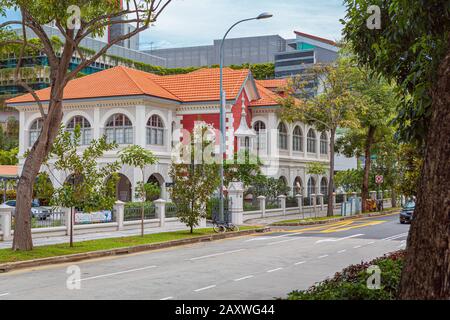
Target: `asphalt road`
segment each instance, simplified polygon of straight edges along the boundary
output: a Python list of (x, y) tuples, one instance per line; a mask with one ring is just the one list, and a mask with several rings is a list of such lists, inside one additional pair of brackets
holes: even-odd
[(81, 280), (72, 282), (72, 287), (80, 285), (80, 289), (67, 289), (68, 275), (67, 271), (70, 264), (15, 271), (10, 273), (0, 274), (0, 299), (176, 299), (271, 299), (275, 297), (285, 297), (288, 292), (297, 289), (304, 289), (322, 280), (349, 265), (374, 258), (390, 252), (404, 248), (409, 226), (398, 223), (398, 214), (386, 216), (347, 220), (325, 225), (287, 228), (288, 230), (179, 247), (144, 253), (86, 261), (77, 263), (81, 273)]

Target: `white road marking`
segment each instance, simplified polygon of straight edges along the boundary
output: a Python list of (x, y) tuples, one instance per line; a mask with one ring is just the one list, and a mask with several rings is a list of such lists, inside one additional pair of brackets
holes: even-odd
[(337, 252), (338, 253), (343, 253), (347, 251), (348, 250), (344, 249)]
[(244, 280), (249, 279), (254, 277), (253, 275), (249, 275), (249, 276), (242, 277), (237, 279), (234, 279), (235, 282)]
[(382, 240), (388, 241), (392, 240), (406, 236), (407, 236), (408, 233), (403, 233), (401, 234), (394, 235), (383, 239)]
[(374, 242), (376, 241), (372, 241), (367, 244), (368, 245), (376, 243)]
[(283, 269), (281, 266), (280, 268), (272, 269), (267, 271), (267, 273), (269, 273), (281, 270)]
[(330, 256), (327, 254), (325, 255), (319, 256), (318, 259), (320, 259)]
[(235, 250), (223, 252), (214, 254), (208, 255), (197, 257), (192, 258), (190, 259), (186, 259), (192, 261), (206, 258), (218, 256), (228, 254), (234, 253), (246, 250), (244, 249), (237, 249), (239, 250)]
[(295, 265), (300, 265), (306, 263), (306, 261), (301, 261), (294, 264)]
[(210, 289), (216, 287), (216, 285), (212, 285), (205, 287), (194, 290), (194, 292), (198, 292)]
[(0, 297), (9, 295), (9, 293), (2, 293), (1, 295), (0, 293)]
[(146, 267), (128, 270), (112, 273), (95, 276), (86, 278), (78, 279), (80, 280), (76, 280), (73, 282), (78, 282), (90, 280), (107, 277), (123, 274), (128, 273), (134, 272), (141, 271), (153, 268), (155, 268), (158, 266), (150, 266)]
[(273, 242), (268, 243), (267, 245), (272, 245), (282, 243), (293, 241), (304, 239), (306, 238), (304, 237), (295, 237), (291, 239), (284, 240)]
[(169, 300), (174, 298), (170, 296), (168, 297), (166, 297), (159, 300)]
[(352, 238), (363, 236), (365, 234), (356, 234), (354, 235), (353, 235), (341, 238), (332, 238), (320, 240), (316, 241), (316, 245), (317, 243), (330, 242), (336, 242)]
[(304, 231), (298, 231), (300, 232), (295, 232), (281, 235), (269, 237), (270, 236), (258, 236), (254, 238), (247, 240), (244, 242), (253, 241), (262, 240), (275, 239), (287, 237), (304, 233)]
[(355, 249), (363, 247), (360, 245), (355, 246), (353, 248)]

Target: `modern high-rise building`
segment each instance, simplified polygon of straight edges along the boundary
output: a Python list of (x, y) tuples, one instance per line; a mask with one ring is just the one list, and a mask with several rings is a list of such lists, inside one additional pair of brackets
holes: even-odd
[[(269, 35), (265, 36), (245, 37), (225, 40), (224, 48), (225, 52), (224, 59), (225, 66), (234, 65), (240, 65), (246, 63), (259, 63), (274, 62), (274, 58), (275, 54), (286, 50), (286, 40), (278, 35)], [(194, 67), (217, 65), (220, 63), (220, 47), (223, 40), (214, 40), (212, 45), (164, 49), (148, 50), (143, 51), (166, 59), (167, 63), (167, 67), (174, 68), (195, 66)]]
[(329, 63), (335, 61), (337, 57), (338, 48), (336, 43), (334, 41), (296, 31), (295, 30), (296, 38), (287, 42), (286, 50), (284, 52), (275, 54), (275, 77), (280, 78), (296, 75), (301, 73), (306, 69), (317, 63)]
[[(278, 35), (272, 35), (229, 39), (225, 40), (224, 49), (224, 66), (239, 65), (246, 63), (254, 64), (263, 63), (275, 63), (275, 77), (281, 78), (301, 73), (307, 67), (317, 63), (325, 63), (334, 61), (337, 57), (338, 48), (336, 43), (331, 40), (300, 32), (295, 31), (296, 38), (292, 39), (285, 39)], [(177, 48), (148, 50), (143, 51), (154, 55), (166, 59), (166, 65), (173, 68), (184, 67), (195, 67), (217, 65), (220, 63), (220, 47), (223, 40), (214, 40), (213, 45)]]

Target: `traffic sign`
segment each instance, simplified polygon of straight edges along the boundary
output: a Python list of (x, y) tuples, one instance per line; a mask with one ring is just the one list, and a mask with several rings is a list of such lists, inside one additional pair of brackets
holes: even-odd
[(376, 184), (382, 184), (384, 179), (383, 180), (383, 176), (381, 175), (376, 175), (375, 180)]

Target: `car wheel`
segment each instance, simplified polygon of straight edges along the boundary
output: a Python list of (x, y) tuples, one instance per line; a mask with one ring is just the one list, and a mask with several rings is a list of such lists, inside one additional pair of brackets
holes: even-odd
[(405, 224), (405, 221), (400, 220), (400, 224)]

